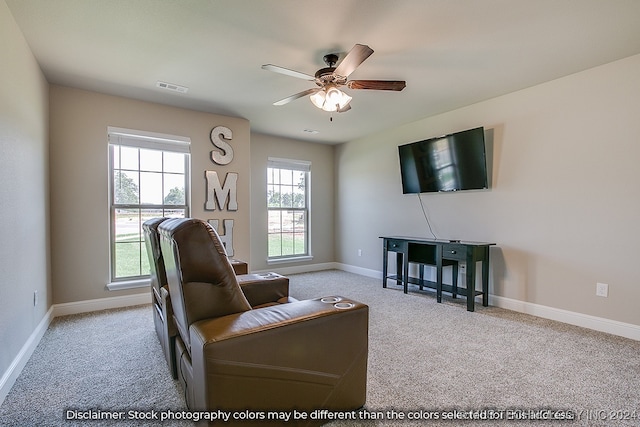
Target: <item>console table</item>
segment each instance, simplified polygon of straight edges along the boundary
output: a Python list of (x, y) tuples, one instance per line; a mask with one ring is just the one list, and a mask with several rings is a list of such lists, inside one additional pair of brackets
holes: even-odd
[[(482, 295), (482, 306), (488, 306), (489, 254), (489, 247), (496, 243), (476, 242), (395, 236), (382, 236), (383, 242), (383, 287), (387, 288), (387, 279), (396, 280), (398, 285), (403, 285), (404, 294), (408, 292), (408, 283), (436, 289), (437, 302), (441, 303), (442, 291), (455, 295), (459, 294), (467, 297), (467, 311), (474, 311), (475, 296)], [(442, 284), (442, 274), (443, 260), (462, 261), (466, 262), (466, 288), (458, 288), (456, 280), (452, 286)], [(436, 282), (427, 281), (422, 278), (409, 277), (409, 262), (432, 265), (436, 266)], [(396, 252), (397, 275), (388, 275), (388, 252)], [(476, 262), (482, 262), (482, 291), (476, 290)]]

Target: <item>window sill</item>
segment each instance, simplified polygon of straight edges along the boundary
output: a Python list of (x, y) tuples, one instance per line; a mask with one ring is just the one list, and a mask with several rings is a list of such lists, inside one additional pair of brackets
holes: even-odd
[(291, 263), (309, 261), (313, 259), (313, 256), (298, 256), (296, 257), (279, 258), (275, 259), (268, 259), (267, 262), (268, 265), (275, 264)]
[(113, 291), (130, 289), (141, 288), (150, 286), (150, 278), (134, 280), (125, 281), (113, 282), (107, 284), (106, 286), (109, 291)]

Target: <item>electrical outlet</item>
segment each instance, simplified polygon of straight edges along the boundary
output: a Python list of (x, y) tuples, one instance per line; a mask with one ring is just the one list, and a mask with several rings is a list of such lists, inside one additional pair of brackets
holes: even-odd
[(33, 299), (33, 303), (34, 307), (37, 306), (38, 302), (38, 292), (36, 289), (34, 292)]
[(608, 284), (602, 283), (597, 283), (596, 286), (596, 295), (602, 297), (608, 297)]
[(362, 250), (360, 249), (358, 249), (358, 256), (362, 256)]

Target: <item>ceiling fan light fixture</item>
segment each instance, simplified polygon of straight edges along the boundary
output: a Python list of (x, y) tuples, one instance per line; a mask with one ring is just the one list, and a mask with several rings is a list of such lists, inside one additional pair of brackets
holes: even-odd
[(352, 99), (352, 97), (341, 91), (336, 87), (332, 85), (329, 85), (321, 90), (310, 96), (310, 100), (316, 107), (329, 112), (333, 112), (341, 110), (347, 106)]
[(324, 105), (326, 96), (325, 90), (321, 90), (311, 95), (310, 98), (311, 102), (318, 108), (322, 109)]
[(342, 92), (336, 88), (334, 87), (329, 87), (327, 90), (325, 103), (327, 103), (332, 106), (334, 106), (339, 105), (339, 104), (342, 99)]
[(341, 110), (348, 106), (352, 99), (352, 97), (347, 94), (346, 93), (341, 91), (342, 97), (342, 98), (339, 104), (339, 109)]

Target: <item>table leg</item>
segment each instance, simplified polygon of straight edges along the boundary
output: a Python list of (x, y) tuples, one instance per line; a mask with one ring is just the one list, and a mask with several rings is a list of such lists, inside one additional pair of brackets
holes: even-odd
[(459, 264), (457, 261), (453, 264), (452, 269), (452, 297), (453, 299), (457, 298), (457, 288), (458, 278)]
[(403, 270), (403, 291), (406, 295), (408, 292), (408, 284), (409, 280), (408, 264), (409, 266), (408, 257), (408, 253), (403, 253), (402, 256), (403, 264), (402, 262)]
[(383, 288), (387, 287), (388, 261), (388, 252), (386, 248), (386, 242), (385, 240), (383, 251), (383, 278), (382, 276), (383, 282)]
[(441, 304), (442, 296), (442, 282), (443, 278), (442, 269), (442, 245), (436, 245), (436, 270), (437, 268), (436, 275), (436, 292), (437, 302)]
[(466, 269), (466, 278), (467, 300), (467, 310), (474, 312), (475, 296), (475, 290), (476, 270), (475, 259), (471, 256), (467, 256)]
[(488, 306), (488, 298), (489, 294), (488, 290), (489, 284), (488, 286), (489, 280), (489, 247), (485, 247), (483, 252), (482, 267), (482, 292), (483, 290), (482, 303), (484, 307)]

